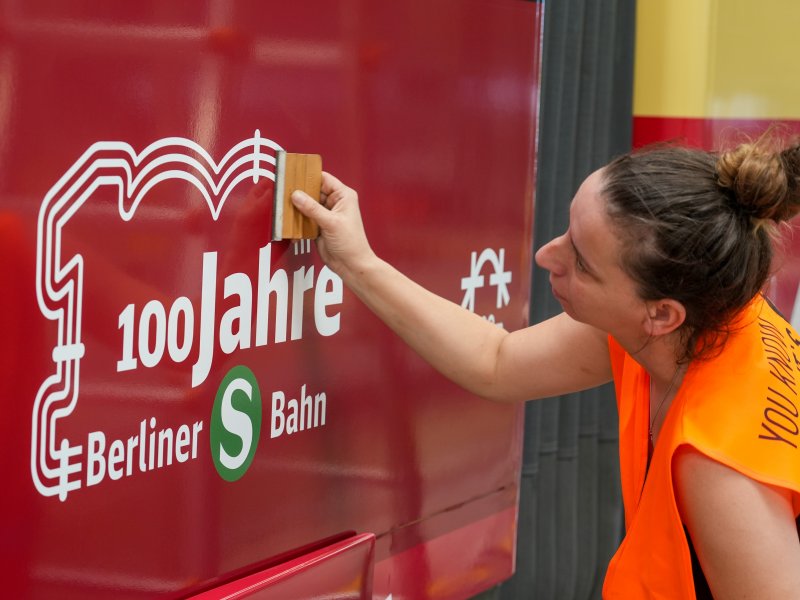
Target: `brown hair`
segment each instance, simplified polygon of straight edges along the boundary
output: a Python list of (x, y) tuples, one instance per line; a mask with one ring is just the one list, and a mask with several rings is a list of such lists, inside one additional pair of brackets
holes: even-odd
[(721, 349), (730, 332), (732, 319), (763, 287), (769, 275), (772, 257), (772, 237), (776, 223), (788, 220), (800, 211), (800, 145), (795, 144), (785, 149), (776, 149), (774, 136), (767, 133), (755, 142), (743, 144), (728, 152), (714, 153), (674, 146), (663, 146), (625, 155), (614, 160), (603, 171), (603, 194), (607, 201), (608, 213), (617, 226), (623, 245), (622, 266), (637, 284), (640, 296), (646, 300), (672, 298), (682, 303), (686, 310), (686, 319), (681, 328), (684, 345), (683, 361), (706, 357)]

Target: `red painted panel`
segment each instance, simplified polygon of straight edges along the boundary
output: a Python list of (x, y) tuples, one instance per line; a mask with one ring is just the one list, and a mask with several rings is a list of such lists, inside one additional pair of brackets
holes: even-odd
[[(508, 556), (516, 548), (517, 506), (512, 506), (455, 529), (448, 528), (445, 522), (454, 516), (442, 513), (420, 525), (411, 525), (383, 536), (377, 541), (376, 554), (388, 557), (375, 564), (374, 597), (383, 600), (391, 593), (393, 600), (423, 598), (446, 600), (471, 597), (490, 586), (500, 582), (508, 576)], [(515, 492), (509, 488), (478, 502), (486, 506), (507, 506), (509, 497)], [(437, 529), (444, 532), (437, 536)], [(416, 539), (416, 544), (410, 545)]]
[[(70, 9), (50, 0), (20, 4), (5, 12), (0, 35), (0, 264), (0, 433), (5, 491), (0, 497), (0, 554), (6, 594), (16, 597), (170, 598), (259, 571), (308, 546), (362, 532), (381, 534), (422, 523), (414, 545), (452, 538), (450, 567), (418, 572), (419, 581), (431, 586), (460, 565), (474, 570), (474, 555), (451, 533), (516, 507), (522, 410), (473, 398), (429, 370), (323, 268), (315, 251), (268, 240), (274, 149), (321, 153), (325, 166), (357, 189), (375, 250), (427, 287), (515, 330), (526, 322), (531, 254), (533, 146), (538, 75), (539, 5), (525, 2), (448, 0), (431, 12), (428, 3), (320, 2), (312, 6), (270, 2), (199, 2), (183, 8), (156, 2), (109, 2)], [(512, 544), (497, 548), (483, 587), (512, 572)], [(308, 397), (303, 429), (288, 415)], [(410, 547), (404, 545), (377, 551), (382, 561)], [(508, 490), (489, 505), (478, 500), (499, 489)]]
[(732, 144), (739, 143), (748, 137), (752, 139), (756, 138), (771, 126), (778, 125), (788, 134), (800, 134), (800, 121), (792, 120), (744, 119), (661, 117), (649, 116), (635, 116), (634, 121), (634, 147), (640, 147), (663, 141), (675, 141), (699, 148), (712, 149), (728, 147)]
[(330, 598), (345, 600), (370, 600), (372, 596), (372, 575), (374, 564), (374, 535), (362, 534), (310, 553), (268, 569), (250, 575), (200, 594), (192, 596), (193, 600), (234, 600), (247, 598), (251, 600), (285, 600), (291, 598), (315, 599)]

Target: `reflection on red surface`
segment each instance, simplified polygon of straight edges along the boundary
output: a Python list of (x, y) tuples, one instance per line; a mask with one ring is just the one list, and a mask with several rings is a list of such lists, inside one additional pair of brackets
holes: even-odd
[(333, 598), (344, 600), (372, 600), (372, 576), (374, 557), (374, 537), (370, 534), (361, 534), (271, 568), (252, 574), (204, 593), (192, 596), (192, 600), (240, 599), (247, 598), (253, 600), (284, 600), (292, 598), (314, 599)]
[[(514, 550), (517, 525), (517, 508), (511, 507), (471, 522), (459, 528), (445, 529), (445, 533), (436, 536), (437, 528), (449, 515), (440, 515), (418, 528), (423, 532), (415, 545), (405, 545), (411, 539), (410, 532), (397, 531), (379, 538), (376, 545), (377, 561), (375, 569), (374, 597), (382, 600), (392, 593), (394, 598), (426, 598), (440, 600), (452, 600), (472, 597), (491, 585), (498, 583), (507, 577), (507, 555)], [(513, 492), (507, 489), (475, 503), (488, 506), (508, 504), (506, 498)]]
[[(451, 588), (453, 597), (487, 587), (512, 572), (513, 543), (494, 544), (489, 554), (474, 555), (458, 535), (479, 522), (512, 539), (521, 446), (521, 410), (473, 398), (434, 374), (344, 289), (340, 300), (313, 247), (269, 242), (271, 141), (287, 150), (322, 153), (326, 167), (357, 189), (375, 250), (432, 290), (514, 330), (526, 324), (531, 244), (533, 148), (538, 71), (539, 4), (447, 1), (432, 13), (427, 3), (381, 4), (352, 0), (307, 7), (264, 2), (198, 3), (183, 8), (149, 1), (72, 7), (45, 0), (6, 8), (0, 40), (0, 275), (2, 471), (8, 484), (0, 498), (0, 553), (7, 591), (18, 597), (171, 598), (264, 568), (289, 552), (353, 530), (382, 536), (376, 557), (390, 566), (396, 554), (434, 542), (451, 560), (413, 563), (415, 582), (431, 590), (462, 568), (474, 579)], [(222, 479), (212, 459), (211, 418), (222, 380), (237, 365), (250, 369), (261, 393), (263, 417), (252, 463), (234, 482)], [(325, 396), (325, 425), (276, 429), (278, 397), (286, 404)], [(220, 184), (229, 165), (236, 185)]]

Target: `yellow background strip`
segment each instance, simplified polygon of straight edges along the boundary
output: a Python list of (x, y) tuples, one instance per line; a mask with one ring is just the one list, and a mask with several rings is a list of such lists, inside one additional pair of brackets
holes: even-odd
[(634, 97), (634, 115), (642, 116), (762, 119), (800, 119), (800, 63), (797, 49), (800, 45), (800, 0), (638, 0)]

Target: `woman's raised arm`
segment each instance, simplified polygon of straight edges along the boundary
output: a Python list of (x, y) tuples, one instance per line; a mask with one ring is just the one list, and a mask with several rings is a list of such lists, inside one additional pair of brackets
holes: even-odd
[(610, 380), (611, 374), (606, 335), (595, 328), (575, 321), (565, 314), (517, 332), (509, 333), (475, 314), (425, 289), (376, 256), (369, 246), (359, 211), (357, 194), (330, 174), (323, 173), (320, 205), (301, 192), (294, 192), (291, 198), (298, 210), (319, 224), (321, 232), (316, 244), (324, 261), (371, 310), (431, 365), (451, 380), (477, 395), (497, 400), (518, 401), (549, 396), (588, 388)]

